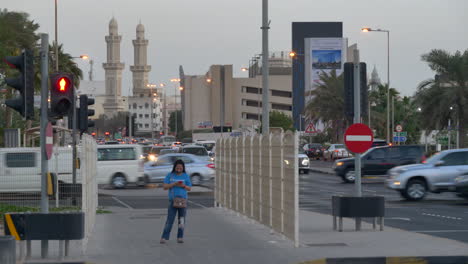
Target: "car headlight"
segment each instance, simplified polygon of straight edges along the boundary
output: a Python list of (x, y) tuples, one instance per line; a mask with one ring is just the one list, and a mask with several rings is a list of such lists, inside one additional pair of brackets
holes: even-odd
[(304, 167), (305, 166), (309, 165), (309, 159), (303, 159), (301, 163)]
[(468, 175), (464, 175), (456, 177), (454, 181), (456, 182), (454, 183), (458, 183), (463, 181), (468, 180)]
[(336, 164), (337, 168), (339, 166), (343, 166), (344, 162), (337, 162)]
[(156, 156), (154, 155), (149, 155), (148, 158), (150, 161), (155, 161), (156, 160)]

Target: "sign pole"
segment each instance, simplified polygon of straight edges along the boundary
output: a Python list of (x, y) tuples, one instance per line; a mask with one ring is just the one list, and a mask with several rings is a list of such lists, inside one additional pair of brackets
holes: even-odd
[[(41, 73), (41, 106), (40, 129), (41, 157), (41, 213), (45, 214), (49, 213), (49, 208), (47, 192), (47, 179), (48, 165), (46, 147), (46, 129), (48, 122), (48, 68), (48, 53), (49, 43), (48, 34), (41, 34), (41, 49), (40, 53)], [(48, 254), (48, 240), (41, 240), (41, 258), (47, 258)]]
[[(360, 114), (361, 116), (360, 109), (360, 71), (359, 50), (355, 48), (354, 53), (354, 109), (354, 123), (360, 123)], [(356, 152), (355, 163), (355, 194), (358, 198), (362, 196), (361, 183), (361, 154)]]

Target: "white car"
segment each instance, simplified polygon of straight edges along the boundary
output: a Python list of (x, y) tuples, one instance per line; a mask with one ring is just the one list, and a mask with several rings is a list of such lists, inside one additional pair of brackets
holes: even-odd
[(350, 157), (352, 156), (346, 149), (344, 144), (332, 144), (324, 151), (323, 156), (324, 160), (333, 160)]

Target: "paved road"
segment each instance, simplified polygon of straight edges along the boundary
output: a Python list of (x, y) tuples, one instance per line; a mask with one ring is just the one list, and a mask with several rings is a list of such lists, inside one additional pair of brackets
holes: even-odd
[[(404, 201), (397, 192), (385, 188), (382, 181), (371, 180), (373, 181), (364, 181), (362, 187), (363, 195), (383, 195), (386, 200), (386, 215), (385, 224), (389, 226), (436, 236), (453, 239), (468, 243), (468, 200), (456, 197), (454, 193), (429, 194), (423, 201), (413, 202)], [(342, 180), (338, 177), (333, 175), (311, 172), (310, 174), (300, 174), (300, 209), (327, 214), (331, 214), (331, 195), (352, 195), (354, 191), (354, 185), (342, 183)]]

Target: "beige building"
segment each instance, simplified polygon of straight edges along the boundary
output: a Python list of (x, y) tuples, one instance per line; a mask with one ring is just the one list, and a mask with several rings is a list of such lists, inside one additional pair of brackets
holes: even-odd
[[(205, 75), (189, 75), (181, 76), (181, 84), (184, 88), (182, 92), (182, 106), (184, 118), (184, 129), (188, 130), (216, 126), (220, 126), (224, 120), (224, 126), (232, 126), (233, 130), (252, 131), (259, 126), (261, 122), (262, 104), (262, 84), (261, 67), (253, 63), (250, 67), (250, 77), (233, 77), (233, 65), (212, 65)], [(287, 54), (283, 52), (270, 55), (270, 111), (277, 110), (292, 116), (291, 61)], [(224, 110), (224, 116), (220, 113)]]

